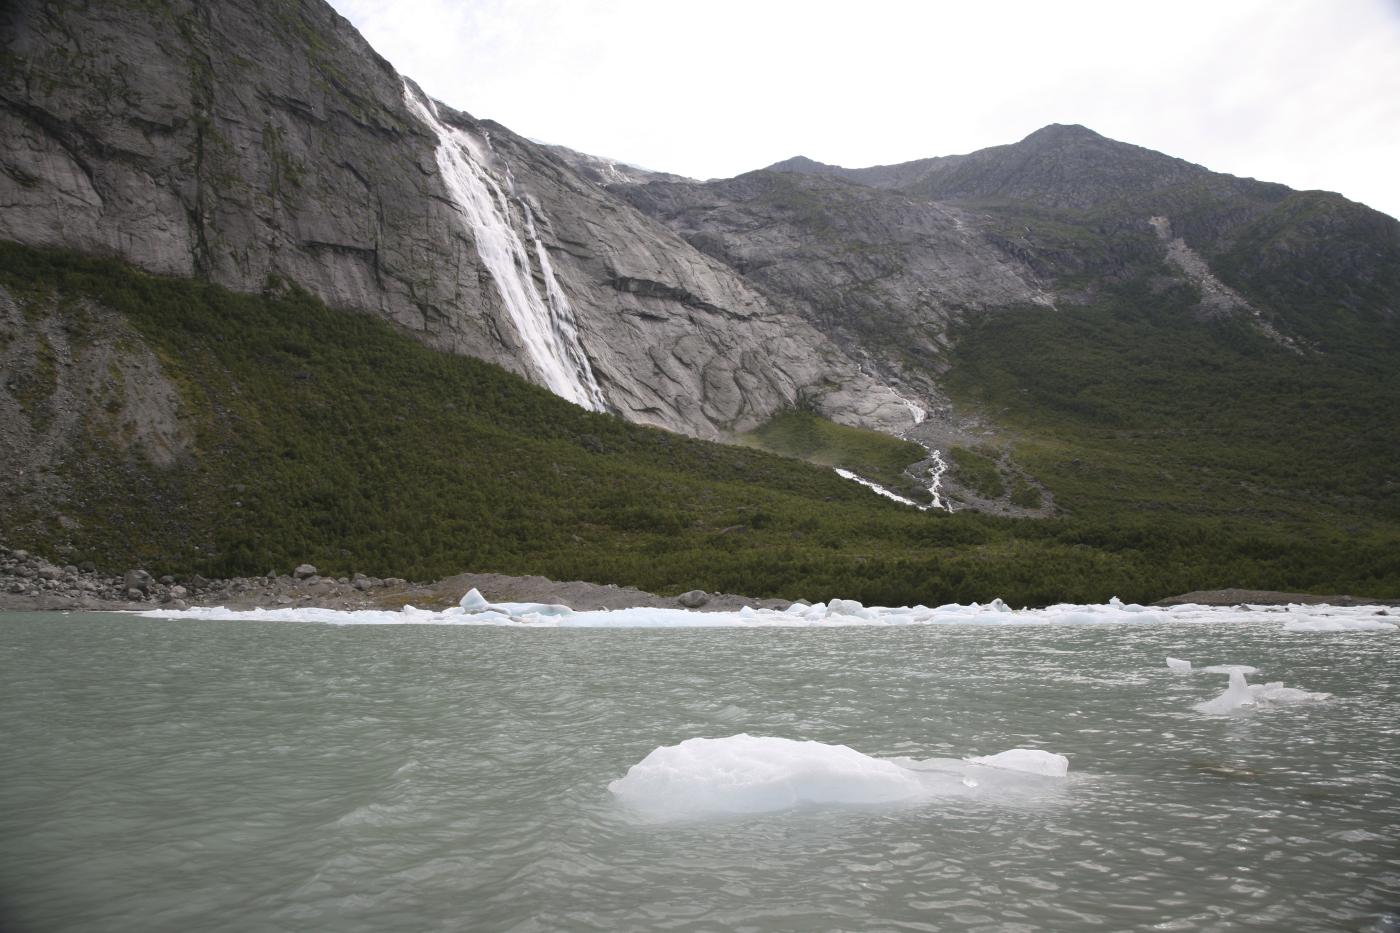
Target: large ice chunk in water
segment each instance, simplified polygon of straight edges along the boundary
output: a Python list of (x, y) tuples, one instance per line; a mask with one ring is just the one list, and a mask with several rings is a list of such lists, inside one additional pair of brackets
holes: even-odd
[(621, 801), (658, 815), (675, 816), (722, 813), (758, 813), (784, 809), (806, 803), (873, 804), (904, 800), (921, 795), (924, 786), (915, 774), (891, 762), (873, 758), (842, 745), (740, 734), (722, 738), (692, 738), (673, 746), (660, 746), (608, 787)]
[(459, 603), (460, 608), (468, 612), (480, 612), (490, 609), (490, 604), (479, 591), (477, 588), (473, 587), (463, 596)]
[(1192, 661), (1170, 657), (1166, 657), (1165, 661), (1167, 668), (1174, 672), (1181, 673), (1188, 673), (1192, 671)]
[(1068, 760), (1065, 756), (1037, 749), (1016, 748), (988, 756), (971, 757), (966, 760), (975, 764), (1002, 769), (1053, 777), (1064, 777), (1067, 773), (1069, 765)]
[[(1230, 678), (1229, 685), (1225, 692), (1213, 699), (1196, 704), (1195, 709), (1200, 712), (1215, 715), (1226, 714), (1244, 706), (1254, 706), (1254, 699), (1245, 678), (1245, 671), (1238, 668), (1228, 671)], [(1211, 667), (1206, 671), (1213, 671)]]
[(1332, 695), (1322, 692), (1312, 692), (1284, 686), (1281, 682), (1273, 682), (1260, 685), (1249, 685), (1245, 678), (1245, 672), (1254, 672), (1253, 668), (1240, 665), (1223, 665), (1218, 672), (1228, 672), (1230, 676), (1229, 686), (1224, 693), (1214, 699), (1196, 704), (1194, 708), (1200, 712), (1213, 715), (1228, 714), (1245, 707), (1263, 707), (1287, 705), (1328, 699)]

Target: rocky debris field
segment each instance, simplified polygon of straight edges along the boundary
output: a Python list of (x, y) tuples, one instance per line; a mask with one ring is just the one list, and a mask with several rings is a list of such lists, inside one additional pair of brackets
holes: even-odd
[(398, 578), (376, 578), (361, 574), (336, 578), (320, 576), (312, 564), (299, 565), (292, 574), (212, 580), (197, 575), (156, 577), (139, 567), (118, 575), (99, 572), (91, 565), (58, 565), (25, 550), (0, 546), (0, 610), (55, 609), (123, 610), (225, 605), (238, 608), (315, 605), (337, 608), (383, 608), (381, 598), (405, 589), (408, 582)]
[(315, 607), (342, 610), (367, 609), (399, 609), (405, 604), (437, 610), (455, 605), (467, 591), (475, 587), (494, 602), (532, 602), (567, 605), (577, 610), (616, 609), (638, 606), (700, 609), (704, 611), (732, 611), (746, 606), (781, 609), (791, 604), (786, 600), (753, 598), (693, 590), (676, 597), (665, 597), (632, 588), (575, 581), (561, 582), (537, 576), (518, 577), (500, 574), (461, 574), (433, 582), (410, 582), (400, 578), (379, 578), (356, 573), (348, 577), (322, 576), (312, 564), (300, 564), (290, 574), (211, 580), (197, 575), (156, 577), (137, 567), (119, 575), (98, 572), (92, 565), (58, 565), (25, 550), (0, 546), (0, 610), (115, 610), (178, 609), (193, 606), (221, 606), (233, 609)]
[(1377, 605), (1400, 606), (1400, 601), (1353, 595), (1323, 595), (1243, 589), (1221, 589), (1217, 590), (1194, 591), (1160, 600), (1152, 604), (1158, 606), (1170, 606), (1188, 604), (1215, 606), (1266, 605), (1274, 606), (1295, 604), (1300, 605), (1363, 606)]

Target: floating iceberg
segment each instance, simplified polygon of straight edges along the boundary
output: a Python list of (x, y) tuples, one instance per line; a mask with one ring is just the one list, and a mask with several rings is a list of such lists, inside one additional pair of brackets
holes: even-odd
[(872, 804), (905, 800), (923, 794), (923, 785), (914, 773), (893, 763), (870, 757), (845, 746), (741, 734), (721, 739), (691, 738), (677, 745), (658, 747), (608, 787), (611, 792), (627, 804), (663, 815), (688, 815), (710, 813), (755, 813), (779, 810), (807, 803)]
[(1193, 666), (1191, 661), (1170, 657), (1166, 657), (1165, 662), (1167, 668), (1174, 672), (1181, 673), (1188, 673), (1192, 671)]
[(1255, 673), (1256, 669), (1243, 665), (1223, 665), (1205, 669), (1212, 672), (1228, 673), (1230, 677), (1229, 685), (1225, 692), (1214, 699), (1195, 704), (1194, 708), (1199, 712), (1211, 715), (1221, 715), (1228, 714), (1245, 707), (1270, 707), (1325, 700), (1332, 695), (1322, 692), (1312, 692), (1284, 686), (1281, 682), (1272, 682), (1260, 685), (1249, 685), (1245, 678), (1245, 673)]
[[(1253, 706), (1255, 701), (1246, 680), (1244, 670), (1229, 671), (1229, 685), (1225, 692), (1213, 699), (1196, 704), (1195, 709), (1200, 712), (1213, 715), (1222, 715), (1233, 711), (1243, 706)], [(1213, 671), (1213, 667), (1206, 670)]]
[(984, 766), (1052, 777), (1063, 777), (1068, 773), (1069, 763), (1065, 756), (1037, 749), (1017, 748), (989, 756), (971, 757), (966, 761)]
[(950, 797), (1025, 794), (1028, 788), (1041, 792), (1046, 777), (1064, 777), (1069, 767), (1066, 757), (1033, 749), (1015, 749), (988, 757), (968, 759), (879, 759), (842, 745), (740, 734), (722, 738), (691, 738), (673, 746), (658, 747), (608, 787), (621, 802), (656, 819), (680, 819), (719, 814), (755, 814), (817, 804), (871, 805)]
[(473, 587), (463, 596), (459, 603), (460, 608), (468, 612), (474, 613), (490, 609), (490, 604), (480, 592), (477, 588)]

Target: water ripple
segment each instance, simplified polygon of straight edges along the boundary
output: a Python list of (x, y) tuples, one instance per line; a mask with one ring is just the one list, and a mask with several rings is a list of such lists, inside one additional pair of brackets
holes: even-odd
[[(173, 622), (77, 615), (0, 618), (0, 723), (8, 760), (0, 781), (0, 905), (23, 930), (719, 930), (1370, 929), (1400, 902), (1395, 853), (1400, 835), (1400, 676), (1395, 638), (1371, 633), (1281, 634), (1276, 621), (1189, 626), (550, 632), (408, 626), (363, 628)], [(882, 758), (959, 758), (1028, 745), (1068, 755), (1072, 772), (1052, 793), (967, 795), (879, 807), (810, 806), (778, 813), (661, 824), (640, 821), (613, 800), (606, 786), (659, 745), (740, 732), (843, 744)], [(1336, 696), (1324, 703), (1203, 717), (1192, 706), (1224, 689), (1223, 676), (1166, 671), (1163, 657), (1253, 664), (1266, 679)]]

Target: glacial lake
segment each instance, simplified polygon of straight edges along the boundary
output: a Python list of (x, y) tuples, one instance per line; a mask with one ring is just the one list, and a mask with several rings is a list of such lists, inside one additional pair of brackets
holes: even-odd
[[(1278, 614), (1221, 612), (1221, 622), (632, 629), (426, 624), (356, 625), (146, 618), (112, 614), (0, 614), (0, 928), (9, 931), (348, 931), (1309, 930), (1400, 930), (1400, 632), (1289, 632)], [(609, 788), (661, 746), (744, 734), (824, 744), (801, 747), (824, 755), (843, 745), (887, 768), (935, 760), (934, 772), (912, 770), (928, 791), (885, 803), (836, 802), (860, 776), (822, 775), (804, 785), (816, 798), (759, 812), (691, 812), (696, 789), (638, 807)], [(1207, 714), (1194, 708), (1226, 691), (1228, 675), (1200, 670), (1218, 664), (1253, 665), (1252, 685), (1271, 681), (1332, 697)], [(1067, 756), (1064, 777), (985, 769), (961, 761), (1021, 747)], [(727, 761), (700, 757), (687, 778), (723, 785)], [(1190, 674), (1167, 669), (1167, 656), (1194, 662)]]

